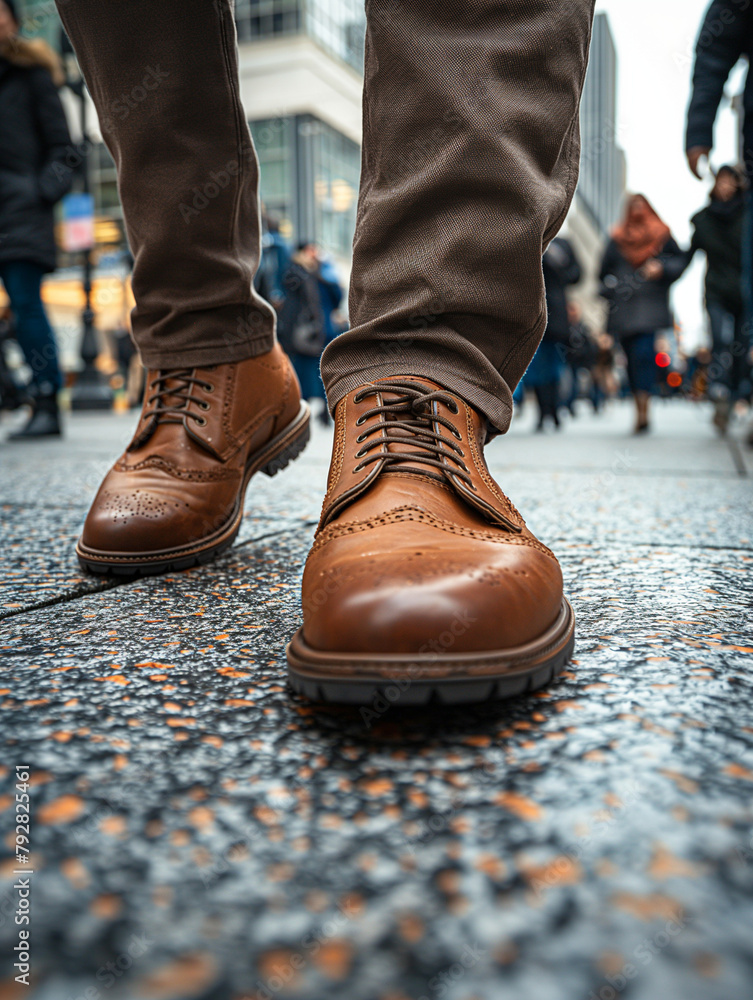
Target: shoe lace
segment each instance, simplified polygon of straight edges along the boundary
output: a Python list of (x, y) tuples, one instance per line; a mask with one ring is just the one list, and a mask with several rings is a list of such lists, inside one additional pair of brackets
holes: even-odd
[[(447, 428), (456, 440), (462, 440), (462, 436), (448, 418), (432, 408), (435, 402), (442, 403), (455, 415), (459, 412), (457, 404), (449, 394), (441, 390), (430, 391), (415, 383), (397, 380), (363, 388), (354, 396), (354, 402), (358, 403), (369, 397), (387, 392), (397, 394), (396, 399), (376, 405), (360, 415), (355, 424), (362, 427), (371, 417), (378, 417), (355, 439), (364, 446), (353, 456), (361, 462), (353, 469), (354, 473), (377, 461), (383, 461), (387, 466), (407, 462), (415, 462), (447, 472), (447, 461), (454, 463), (453, 473), (475, 490), (464, 456), (463, 449), (443, 433), (437, 425)], [(397, 443), (406, 445), (416, 450), (393, 452), (388, 446)]]
[(210, 410), (211, 404), (203, 398), (193, 394), (194, 385), (208, 392), (213, 392), (214, 386), (204, 378), (197, 377), (192, 369), (162, 369), (149, 384), (148, 388), (151, 393), (147, 398), (143, 416), (145, 420), (152, 419), (154, 428), (159, 423), (182, 423), (185, 417), (190, 417), (200, 426), (206, 425), (206, 418), (199, 414), (188, 410), (188, 404), (193, 401), (204, 411)]

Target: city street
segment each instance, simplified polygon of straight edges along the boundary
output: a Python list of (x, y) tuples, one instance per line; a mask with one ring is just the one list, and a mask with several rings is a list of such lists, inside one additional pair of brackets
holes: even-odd
[[(491, 471), (539, 537), (558, 554), (577, 619), (575, 660), (553, 685), (533, 695), (474, 709), (402, 709), (385, 701), (356, 708), (321, 707), (289, 693), (285, 677), (285, 642), (300, 625), (299, 582), (325, 486), (332, 432), (316, 424), (308, 451), (280, 476), (252, 480), (239, 541), (206, 568), (133, 581), (85, 576), (72, 549), (99, 480), (130, 435), (137, 415), (68, 414), (63, 442), (2, 443), (18, 416), (0, 423), (3, 572), (0, 584), (3, 835), (9, 853), (15, 842), (15, 766), (30, 766), (31, 991), (4, 970), (0, 1000), (290, 1000), (593, 1000), (737, 1000), (750, 995), (753, 953), (753, 457), (739, 420), (727, 442), (713, 434), (709, 403), (655, 402), (653, 433), (633, 438), (630, 404), (620, 401), (596, 418), (585, 403), (561, 433), (533, 434), (533, 405), (486, 452)], [(0, 864), (0, 940), (14, 948), (19, 861), (10, 853)]]

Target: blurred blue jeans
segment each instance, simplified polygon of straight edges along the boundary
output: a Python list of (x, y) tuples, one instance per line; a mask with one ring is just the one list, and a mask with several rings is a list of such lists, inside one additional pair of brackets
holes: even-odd
[(623, 336), (621, 340), (621, 345), (627, 360), (627, 371), (629, 387), (633, 394), (644, 393), (652, 393), (655, 387), (657, 372), (654, 347), (655, 337), (654, 331)]
[(712, 361), (708, 371), (709, 387), (709, 397), (714, 400), (735, 399), (746, 394), (748, 363), (749, 337), (743, 314), (730, 312), (723, 303), (708, 298), (706, 304), (712, 339)]
[(0, 277), (7, 293), (15, 320), (15, 335), (32, 373), (32, 383), (40, 395), (50, 395), (62, 388), (62, 380), (55, 338), (41, 299), (41, 281), (46, 269), (32, 261), (0, 262)]

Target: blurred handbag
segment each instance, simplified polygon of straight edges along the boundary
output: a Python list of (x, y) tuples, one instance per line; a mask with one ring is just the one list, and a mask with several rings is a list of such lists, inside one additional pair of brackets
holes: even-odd
[(307, 357), (320, 357), (325, 345), (325, 339), (321, 324), (316, 321), (302, 321), (295, 325), (292, 332), (291, 347), (294, 352)]

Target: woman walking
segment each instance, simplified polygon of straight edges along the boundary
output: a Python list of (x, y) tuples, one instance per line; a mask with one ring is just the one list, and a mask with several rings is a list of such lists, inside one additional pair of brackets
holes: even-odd
[(733, 404), (745, 391), (749, 365), (747, 360), (749, 335), (744, 322), (742, 271), (742, 244), (745, 182), (742, 175), (734, 166), (723, 166), (718, 171), (708, 205), (690, 219), (694, 229), (688, 256), (688, 264), (697, 250), (706, 253), (705, 301), (712, 341), (712, 358), (708, 373), (709, 384), (708, 393), (714, 404), (714, 424), (722, 435), (726, 433)]
[(579, 282), (581, 277), (581, 268), (571, 244), (564, 237), (556, 237), (549, 245), (542, 261), (547, 309), (547, 326), (542, 340), (524, 377), (526, 387), (534, 390), (540, 410), (536, 431), (543, 431), (546, 417), (550, 418), (555, 428), (559, 430), (560, 380), (566, 363), (570, 358), (569, 338), (570, 334), (566, 288)]
[(609, 304), (607, 332), (619, 339), (626, 356), (629, 385), (636, 404), (635, 433), (643, 433), (649, 430), (649, 403), (656, 379), (654, 342), (657, 331), (674, 326), (669, 303), (670, 286), (682, 275), (686, 265), (686, 257), (672, 237), (668, 226), (663, 222), (643, 195), (637, 194), (629, 198), (622, 222), (615, 227), (605, 251), (600, 272), (601, 294)]
[(320, 358), (326, 344), (326, 322), (319, 285), (320, 263), (318, 246), (310, 241), (301, 241), (294, 252), (282, 282), (285, 298), (278, 317), (277, 328), (279, 343), (290, 357), (301, 387), (302, 398), (308, 401), (322, 399), (321, 423), (326, 423), (329, 419), (322, 380), (320, 374)]
[(56, 252), (53, 228), (53, 207), (71, 185), (71, 170), (63, 162), (71, 140), (57, 88), (63, 79), (56, 54), (43, 41), (18, 38), (19, 23), (13, 0), (0, 0), (0, 235), (0, 276), (15, 317), (16, 337), (33, 375), (28, 390), (33, 407), (28, 423), (10, 438), (23, 439), (60, 434), (57, 394), (62, 384), (55, 339), (40, 296), (42, 276), (56, 268)]

